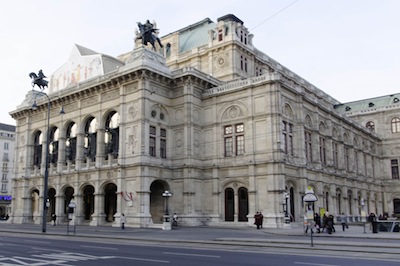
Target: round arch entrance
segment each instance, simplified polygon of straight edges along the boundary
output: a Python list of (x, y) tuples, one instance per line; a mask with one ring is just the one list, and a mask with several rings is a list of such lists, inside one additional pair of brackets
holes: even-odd
[(36, 189), (31, 192), (31, 213), (30, 220), (33, 220), (36, 213), (37, 214), (38, 214), (40, 210), (39, 207), (39, 190)]
[(151, 194), (150, 195), (150, 211), (152, 218), (154, 224), (160, 224), (163, 222), (164, 208), (164, 200), (162, 195), (165, 190), (169, 190), (168, 184), (166, 182), (159, 180), (157, 180), (152, 183), (150, 187)]
[(90, 185), (88, 185), (84, 187), (83, 191), (83, 195), (84, 213), (84, 219), (88, 221), (91, 220), (91, 216), (94, 212), (94, 187)]
[(48, 192), (49, 207), (48, 211), (47, 212), (47, 221), (51, 221), (51, 218), (52, 214), (55, 214), (56, 208), (56, 199), (55, 194), (56, 196), (56, 190), (54, 188), (50, 188)]
[(107, 216), (105, 218), (107, 222), (112, 222), (115, 220), (114, 216), (117, 210), (117, 197), (116, 190), (117, 192), (117, 187), (114, 183), (110, 183), (105, 186), (104, 191), (105, 196), (104, 201), (104, 212)]
[(67, 212), (68, 206), (73, 197), (74, 193), (74, 189), (71, 187), (67, 187), (66, 189), (65, 187), (64, 200), (64, 213), (66, 216)]

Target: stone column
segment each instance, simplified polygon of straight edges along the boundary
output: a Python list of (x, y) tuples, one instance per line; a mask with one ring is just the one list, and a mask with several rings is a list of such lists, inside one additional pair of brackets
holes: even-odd
[[(83, 205), (83, 197), (81, 194), (77, 194), (73, 197), (75, 198), (71, 201), (74, 201), (76, 205), (75, 214), (74, 212), (76, 224), (82, 224), (83, 220), (84, 220)], [(75, 189), (74, 187), (75, 191), (77, 191), (76, 187)]]
[[(106, 215), (103, 210), (104, 210), (104, 201), (105, 199), (104, 194), (99, 192), (94, 194), (95, 210), (91, 217), (92, 217), (92, 219), (90, 223), (91, 226), (95, 226), (104, 225), (105, 223), (105, 219)], [(94, 191), (98, 191), (97, 187)]]
[(85, 135), (82, 133), (78, 133), (76, 139), (77, 139), (76, 148), (75, 168), (76, 170), (80, 170), (82, 167), (82, 163), (84, 160), (84, 139)]
[(57, 167), (57, 171), (58, 173), (62, 173), (64, 165), (65, 165), (65, 160), (66, 154), (65, 156), (66, 144), (66, 138), (64, 137), (60, 137), (59, 139), (58, 156)]
[(105, 129), (103, 128), (99, 128), (97, 129), (96, 146), (96, 165), (98, 168), (102, 165), (106, 155), (105, 152)]

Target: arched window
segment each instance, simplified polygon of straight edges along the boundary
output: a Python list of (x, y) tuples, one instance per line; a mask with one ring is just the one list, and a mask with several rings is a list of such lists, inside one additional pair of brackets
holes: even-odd
[[(115, 112), (113, 112), (106, 118), (105, 131), (106, 129), (105, 140), (105, 147), (106, 151), (105, 153), (106, 155), (110, 154), (115, 158), (119, 157), (118, 156), (119, 146), (119, 114)], [(108, 159), (108, 156), (106, 156), (106, 159)]]
[(391, 125), (392, 133), (395, 133), (400, 132), (400, 118), (396, 117), (397, 118), (393, 118), (391, 122)]
[(66, 150), (65, 155), (66, 163), (69, 161), (74, 163), (76, 158), (76, 154), (77, 136), (77, 128), (76, 124), (72, 122), (68, 125), (66, 133)]
[(97, 122), (96, 118), (92, 117), (92, 118), (88, 119), (85, 126), (85, 130), (84, 149), (84, 154), (86, 158), (93, 162), (95, 161), (96, 151), (97, 128)]
[(58, 151), (59, 141), (58, 143), (59, 137), (59, 129), (56, 127), (52, 127), (50, 133), (49, 153), (50, 157), (50, 163), (53, 163), (51, 164), (57, 163), (58, 159)]
[(43, 139), (43, 135), (41, 131), (37, 131), (34, 137), (34, 152), (33, 165), (38, 167), (39, 169), (41, 164), (42, 158)]

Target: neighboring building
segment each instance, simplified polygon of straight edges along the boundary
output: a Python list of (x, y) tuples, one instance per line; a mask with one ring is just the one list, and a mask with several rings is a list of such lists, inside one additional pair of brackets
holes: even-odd
[[(233, 15), (225, 15), (216, 22), (206, 19), (160, 38), (165, 46), (156, 52), (144, 47), (137, 40), (135, 49), (114, 59), (97, 61), (101, 74), (78, 83), (58, 83), (58, 89), (50, 88), (49, 99), (38, 92), (30, 91), (21, 105), (11, 113), (17, 124), (16, 157), (12, 222), (19, 223), (40, 223), (43, 203), (43, 179), (46, 157), (43, 146), (46, 141), (48, 102), (51, 108), (49, 122), (49, 206), (48, 217), (54, 212), (62, 223), (67, 220), (67, 206), (73, 200), (76, 204), (76, 220), (78, 224), (103, 225), (108, 223), (117, 226), (121, 213), (125, 214), (128, 226), (147, 227), (163, 223), (164, 210), (163, 192), (168, 189), (173, 194), (169, 201), (169, 212), (178, 214), (181, 225), (254, 225), (253, 215), (260, 210), (263, 214), (265, 227), (282, 227), (284, 222), (283, 203), (288, 192), (288, 211), (294, 221), (301, 221), (304, 214), (302, 198), (308, 185), (312, 187), (319, 199), (314, 205), (316, 210), (327, 211), (335, 215), (345, 212), (351, 221), (360, 221), (363, 207), (365, 212), (398, 212), (399, 180), (393, 179), (399, 157), (397, 135), (389, 133), (397, 126), (395, 117), (386, 117), (388, 110), (396, 110), (400, 105), (394, 101), (376, 111), (376, 117), (365, 117), (362, 109), (351, 117), (339, 102), (255, 48), (252, 43), (253, 36), (239, 19)], [(86, 55), (98, 58), (104, 56), (77, 45), (73, 60), (83, 62)], [(68, 61), (59, 73), (72, 73), (77, 67)], [(374, 123), (376, 132), (367, 127), (367, 120)], [(39, 109), (31, 111), (32, 102), (37, 102)], [(58, 114), (62, 106), (66, 114)]]
[(0, 203), (0, 219), (7, 217), (11, 213), (12, 189), (12, 181), (14, 165), (14, 153), (15, 131), (16, 130), (15, 126), (6, 124), (0, 123), (0, 154), (2, 159), (1, 178)]

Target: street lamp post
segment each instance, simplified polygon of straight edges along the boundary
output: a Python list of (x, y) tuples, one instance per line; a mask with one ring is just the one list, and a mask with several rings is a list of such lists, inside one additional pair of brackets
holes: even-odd
[(313, 228), (312, 228), (314, 224), (313, 218), (314, 216), (313, 203), (317, 201), (318, 200), (315, 194), (314, 193), (313, 189), (309, 186), (306, 190), (303, 198), (303, 202), (307, 203), (307, 221), (310, 220), (312, 221), (307, 223), (309, 225), (311, 224), (310, 228), (311, 234), (311, 247), (313, 247)]
[[(29, 75), (32, 79), (32, 89), (33, 91), (36, 84), (42, 90), (39, 93), (46, 96), (48, 101), (47, 106), (47, 115), (46, 138), (46, 143), (45, 150), (46, 154), (45, 159), (44, 184), (43, 190), (43, 203), (42, 224), (42, 232), (45, 233), (46, 231), (47, 216), (48, 202), (48, 181), (49, 175), (48, 171), (49, 163), (49, 144), (50, 134), (49, 129), (50, 115), (50, 111), (51, 103), (49, 96), (43, 92), (44, 87), (47, 87), (47, 81), (42, 78), (46, 78), (40, 69), (38, 77), (33, 72)], [(35, 110), (37, 109), (36, 98), (32, 106), (32, 109)]]
[[(49, 145), (50, 133), (49, 129), (50, 115), (50, 106), (51, 108), (50, 100), (49, 96), (45, 93), (41, 91), (41, 94), (46, 96), (48, 101), (47, 106), (47, 115), (46, 136), (46, 140), (45, 153), (46, 151), (45, 162), (44, 180), (43, 203), (42, 224), (42, 232), (45, 233), (46, 231), (47, 216), (47, 212), (48, 206), (47, 207), (48, 193), (48, 181), (49, 175), (48, 171), (49, 163)], [(32, 109), (35, 110), (37, 109), (36, 99), (33, 105), (32, 104)]]
[(171, 225), (169, 217), (169, 212), (168, 203), (169, 197), (173, 196), (172, 195), (167, 189), (162, 195), (164, 199), (165, 204), (164, 215), (164, 220), (162, 229), (165, 230), (171, 230)]
[(365, 206), (365, 202), (363, 198), (362, 197), (360, 204), (362, 208), (361, 213), (361, 218), (363, 222), (364, 232), (365, 234), (366, 232), (366, 228), (365, 230), (366, 222), (366, 213), (364, 208)]

